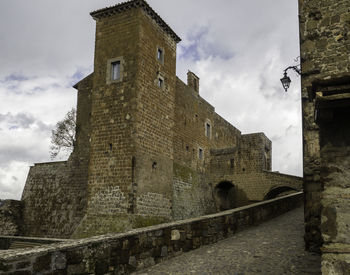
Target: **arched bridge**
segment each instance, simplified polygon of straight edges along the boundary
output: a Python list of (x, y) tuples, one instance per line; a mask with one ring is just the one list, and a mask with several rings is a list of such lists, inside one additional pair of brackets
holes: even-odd
[(215, 180), (213, 192), (217, 207), (220, 211), (229, 209), (234, 207), (238, 207), (253, 202), (261, 201), (275, 198), (290, 193), (302, 190), (302, 178), (300, 177), (283, 174), (275, 172), (263, 171), (264, 172), (230, 175), (226, 175)]

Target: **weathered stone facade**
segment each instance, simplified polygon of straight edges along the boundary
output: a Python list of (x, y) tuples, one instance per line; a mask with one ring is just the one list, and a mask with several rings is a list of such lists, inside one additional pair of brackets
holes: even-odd
[(323, 252), (322, 271), (326, 274), (350, 274), (350, 240), (349, 236), (350, 220), (349, 212), (350, 208), (350, 163), (350, 64), (350, 0), (311, 1), (299, 0), (302, 84), (304, 162), (305, 220), (306, 224), (305, 233), (306, 247), (311, 250)]
[(301, 179), (271, 172), (271, 141), (262, 133), (244, 135), (216, 113), (214, 107), (199, 96), (199, 77), (188, 71), (188, 84), (183, 83), (176, 75), (176, 45), (181, 40), (144, 0), (135, 0), (90, 13), (96, 21), (96, 36), (94, 72), (74, 86), (78, 91), (76, 145), (72, 154), (67, 162), (34, 165), (30, 170), (23, 194), (26, 234), (37, 236), (62, 237), (82, 237), (112, 232), (118, 232), (162, 222), (208, 214), (276, 196), (281, 193), (301, 189)]
[(25, 238), (31, 241), (42, 241), (42, 246), (26, 249), (1, 251), (1, 242), (13, 242), (16, 238), (0, 237), (0, 274), (128, 274), (166, 260), (170, 258), (200, 247), (214, 243), (229, 237), (253, 225), (256, 226), (263, 222), (282, 214), (302, 204), (303, 196), (302, 192), (290, 195), (211, 215), (142, 228), (119, 234), (111, 234), (78, 240), (42, 240), (35, 238)]
[(11, 236), (23, 234), (22, 233), (21, 223), (22, 219), (22, 203), (18, 201), (12, 200), (0, 200), (0, 235), (11, 235)]

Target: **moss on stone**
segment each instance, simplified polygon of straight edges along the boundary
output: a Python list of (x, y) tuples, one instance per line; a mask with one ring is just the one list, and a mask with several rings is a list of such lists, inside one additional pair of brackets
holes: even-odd
[(197, 172), (188, 167), (183, 166), (177, 163), (174, 163), (173, 167), (174, 173), (174, 177), (181, 180), (182, 181), (187, 182), (193, 184), (197, 184), (199, 183), (199, 179), (198, 174)]
[(127, 231), (133, 228), (132, 223), (133, 225), (130, 215), (126, 214), (119, 214), (115, 215), (106, 216), (104, 217), (100, 215), (98, 216), (90, 215), (86, 216), (80, 224), (70, 238), (76, 239), (80, 238), (84, 238), (111, 233), (118, 233)]
[(136, 215), (138, 216), (134, 216), (133, 225), (134, 228), (138, 228), (150, 226), (162, 223), (168, 222), (170, 220), (163, 217), (151, 216), (146, 216)]

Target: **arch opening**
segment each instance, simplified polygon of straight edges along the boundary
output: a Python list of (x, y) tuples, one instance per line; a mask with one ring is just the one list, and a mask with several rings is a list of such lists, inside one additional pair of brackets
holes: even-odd
[(214, 196), (218, 211), (223, 211), (234, 208), (235, 206), (235, 187), (231, 182), (227, 181), (223, 181), (216, 185), (216, 186), (214, 190)]
[(281, 187), (277, 187), (273, 188), (265, 195), (264, 200), (268, 200), (271, 199), (285, 195), (287, 195), (293, 192), (294, 192), (298, 191), (294, 188), (287, 186), (279, 186)]

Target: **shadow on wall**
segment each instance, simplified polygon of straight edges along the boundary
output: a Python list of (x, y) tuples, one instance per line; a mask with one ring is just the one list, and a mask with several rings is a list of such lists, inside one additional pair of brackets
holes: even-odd
[(278, 187), (274, 187), (265, 195), (264, 200), (267, 200), (283, 196), (296, 192), (297, 192), (297, 190), (291, 187), (285, 186), (280, 186)]
[(233, 184), (229, 181), (223, 181), (221, 182), (215, 186), (213, 193), (217, 212), (232, 209), (234, 208), (244, 206), (253, 203), (253, 202), (248, 199), (247, 195), (244, 191)]
[(214, 197), (216, 205), (218, 211), (223, 211), (234, 208), (236, 207), (235, 188), (235, 187), (231, 182), (227, 181), (223, 181), (214, 187)]

